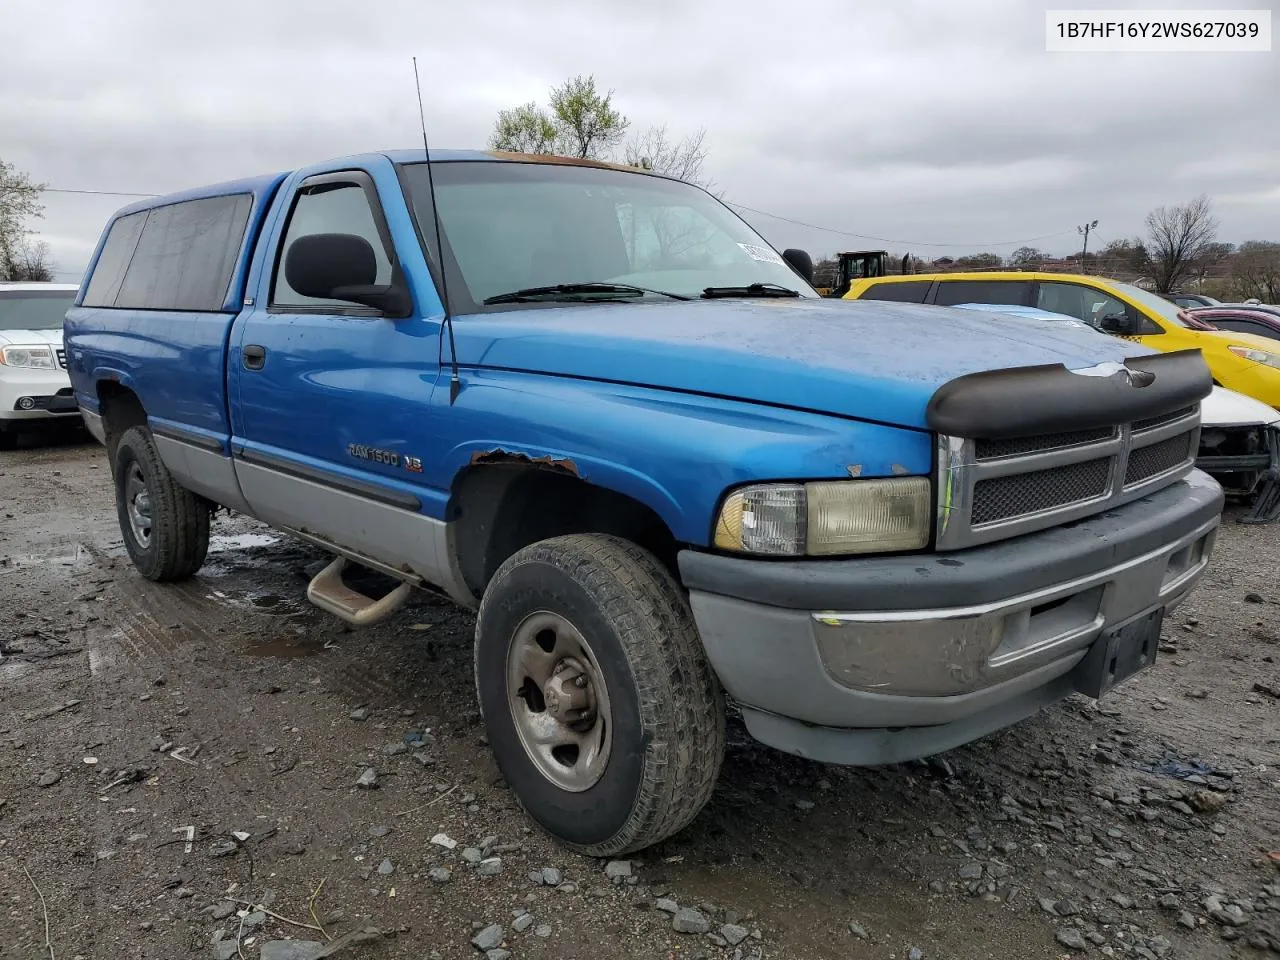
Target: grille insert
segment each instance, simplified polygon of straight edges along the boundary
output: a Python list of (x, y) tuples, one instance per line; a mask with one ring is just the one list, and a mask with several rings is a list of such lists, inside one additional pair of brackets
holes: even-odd
[(1152, 429), (1158, 426), (1178, 420), (1191, 415), (1196, 410), (1196, 406), (1189, 406), (1166, 413), (1132, 422), (1132, 428), (1133, 432), (1140, 432)]
[(64, 348), (57, 348), (56, 353), (59, 366), (65, 369), (67, 365), (66, 359), (66, 352)]
[(1190, 456), (1190, 442), (1192, 434), (1188, 432), (1145, 447), (1134, 449), (1130, 454), (1125, 473), (1124, 486), (1131, 486), (1172, 469), (1186, 462)]
[(1116, 436), (1116, 430), (1113, 426), (1092, 429), (1001, 440), (975, 440), (975, 455), (977, 460), (984, 461), (1062, 449), (1109, 440)]
[(974, 486), (971, 522), (975, 527), (1052, 510), (1061, 507), (1103, 497), (1107, 494), (1112, 458), (1103, 458), (1032, 472), (981, 480)]

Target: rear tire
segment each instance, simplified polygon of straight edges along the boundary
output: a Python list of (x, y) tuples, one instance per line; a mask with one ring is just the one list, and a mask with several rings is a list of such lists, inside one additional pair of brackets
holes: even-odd
[[(725, 734), (723, 695), (704, 654), (686, 598), (671, 574), (648, 552), (626, 540), (600, 535), (570, 535), (538, 542), (516, 553), (500, 567), (484, 593), (478, 616), (475, 653), (478, 696), (497, 764), (522, 806), (537, 824), (567, 847), (594, 857), (640, 850), (679, 832), (697, 816), (712, 794), (724, 754)], [(538, 745), (572, 740), (583, 746), (565, 748)], [(532, 677), (548, 662), (555, 666), (538, 678)]]
[(146, 427), (138, 426), (127, 430), (116, 443), (112, 461), (119, 521), (126, 549), (134, 565), (145, 578), (159, 582), (176, 581), (191, 577), (203, 565), (209, 545), (210, 506), (207, 501), (178, 484), (166, 468)]

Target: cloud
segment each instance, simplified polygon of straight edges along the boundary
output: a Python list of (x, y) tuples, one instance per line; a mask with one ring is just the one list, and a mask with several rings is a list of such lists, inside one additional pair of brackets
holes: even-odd
[[(445, 6), (413, 0), (384, 0), (364, 6), (327, 0), (222, 0), (217, 4), (159, 4), (146, 0), (6, 0), (6, 23), (39, 24), (0, 58), (0, 152), (36, 179), (62, 188), (162, 192), (371, 149), (417, 145), (420, 139), (410, 57), (418, 56), (431, 137), (440, 146), (482, 146), (499, 108), (545, 98), (548, 87), (574, 74), (594, 74), (638, 129), (664, 122), (675, 136), (706, 127), (711, 173), (727, 199), (796, 220), (897, 241), (956, 245), (915, 248), (914, 253), (963, 252), (994, 240), (1004, 254), (1026, 239), (1049, 236), (1041, 245), (1062, 252), (1075, 246), (1075, 224), (1098, 218), (1100, 241), (1140, 233), (1145, 212), (1204, 193), (1217, 197), (1223, 240), (1275, 237), (1275, 191), (1280, 188), (1280, 128), (1274, 123), (1280, 64), (1275, 54), (1047, 54), (1042, 8), (1012, 0), (974, 0), (962, 5), (914, 0), (860, 4), (826, 0), (788, 6), (760, 1), (498, 0)], [(77, 276), (110, 212), (129, 199), (49, 194), (41, 230), (62, 272)], [(826, 252), (864, 242), (754, 214), (748, 216), (776, 243)]]

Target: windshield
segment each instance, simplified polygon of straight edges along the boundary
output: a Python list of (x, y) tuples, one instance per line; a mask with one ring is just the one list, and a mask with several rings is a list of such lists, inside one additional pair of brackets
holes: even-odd
[(1174, 326), (1184, 328), (1190, 327), (1180, 316), (1181, 307), (1155, 294), (1128, 283), (1109, 281), (1111, 286), (1142, 306), (1146, 312), (1157, 316)]
[[(579, 283), (626, 284), (689, 297), (699, 297), (706, 288), (777, 284), (816, 298), (816, 292), (747, 224), (699, 187), (655, 176), (586, 166), (530, 162), (453, 162), (432, 164), (443, 238), (452, 258), (447, 278), (452, 309), (464, 312), (479, 310), (484, 299), (530, 288)], [(436, 249), (426, 164), (406, 164), (402, 172), (422, 233), (430, 249)]]
[(7, 291), (0, 287), (0, 331), (62, 329), (64, 316), (73, 304), (77, 291), (73, 290), (59, 291), (55, 290), (43, 291)]

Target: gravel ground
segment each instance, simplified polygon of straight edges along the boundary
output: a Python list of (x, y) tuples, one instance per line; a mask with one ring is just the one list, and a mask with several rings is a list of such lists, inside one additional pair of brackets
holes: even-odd
[(1280, 954), (1280, 528), (1224, 523), (1212, 567), (1198, 591), (1168, 619), (1158, 665), (1098, 703), (1076, 697), (1015, 728), (926, 762), (869, 770), (826, 767), (755, 746), (735, 725), (721, 783), (707, 811), (683, 834), (626, 862), (597, 862), (565, 852), (530, 826), (499, 777), (483, 739), (470, 672), (471, 615), (426, 595), (387, 624), (355, 633), (305, 604), (304, 584), (325, 558), (242, 518), (219, 517), (209, 563), (193, 582), (162, 587), (142, 580), (123, 557), (103, 450), (75, 441), (0, 455), (0, 774), (0, 894), (8, 917), (0, 934), (0, 958), (397, 958), (726, 958), (1242, 957)]

